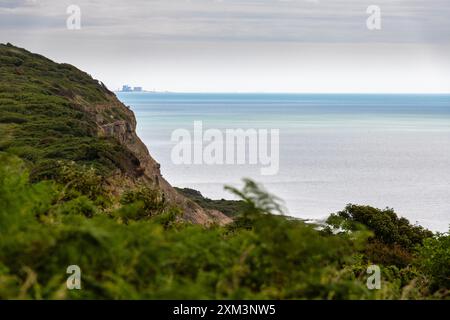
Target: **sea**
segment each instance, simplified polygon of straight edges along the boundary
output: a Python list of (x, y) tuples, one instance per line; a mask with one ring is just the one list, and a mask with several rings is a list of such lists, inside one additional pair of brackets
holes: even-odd
[[(347, 204), (369, 205), (380, 208), (393, 208), (397, 214), (434, 231), (447, 232), (450, 224), (450, 95), (400, 94), (257, 94), (118, 92), (117, 97), (133, 110), (137, 119), (137, 132), (148, 148), (151, 155), (160, 163), (163, 176), (174, 186), (196, 189), (211, 199), (236, 199), (233, 195), (223, 189), (225, 185), (242, 188), (242, 178), (249, 178), (259, 183), (269, 192), (280, 198), (288, 215), (305, 219), (322, 220), (331, 214), (344, 209)], [(173, 150), (179, 142), (171, 137), (180, 128), (194, 136), (194, 122), (202, 123), (202, 130), (216, 129), (225, 134), (227, 129), (260, 130), (278, 130), (278, 171), (272, 175), (261, 175), (262, 163), (225, 164), (189, 163), (179, 164), (172, 155)]]

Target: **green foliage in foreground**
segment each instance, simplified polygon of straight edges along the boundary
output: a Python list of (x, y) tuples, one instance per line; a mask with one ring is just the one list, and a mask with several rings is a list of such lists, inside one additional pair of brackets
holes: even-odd
[[(96, 180), (89, 168), (77, 168), (80, 174), (73, 173), (69, 167), (65, 169), (75, 182), (65, 181), (49, 181), (31, 184), (21, 161), (14, 157), (0, 154), (0, 280), (0, 298), (49, 299), (111, 298), (116, 299), (218, 299), (357, 299), (440, 298), (448, 296), (449, 262), (449, 235), (427, 236), (424, 246), (417, 244), (412, 254), (413, 260), (408, 266), (382, 265), (382, 290), (368, 290), (366, 286), (366, 268), (369, 263), (365, 254), (368, 239), (378, 233), (368, 227), (338, 233), (272, 214), (271, 210), (280, 208), (271, 196), (249, 180), (243, 190), (231, 190), (241, 196), (246, 208), (232, 225), (204, 227), (181, 222), (178, 209), (167, 207), (158, 194), (144, 188), (131, 191), (124, 196), (120, 205), (108, 205), (107, 201), (96, 201), (93, 192), (97, 192), (103, 200), (105, 194), (92, 186), (84, 188), (82, 182), (91, 183)], [(70, 265), (79, 265), (82, 272), (82, 290), (66, 290), (66, 268)]]

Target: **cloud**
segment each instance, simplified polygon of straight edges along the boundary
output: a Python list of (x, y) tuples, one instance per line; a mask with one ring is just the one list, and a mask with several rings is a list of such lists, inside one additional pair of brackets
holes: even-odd
[[(367, 14), (366, 9), (374, 0), (272, 0), (225, 0), (221, 1), (209, 0), (131, 0), (127, 1), (117, 0), (77, 0), (77, 5), (81, 6), (84, 30), (93, 35), (112, 34), (118, 37), (144, 37), (177, 41), (210, 41), (214, 39), (225, 41), (268, 41), (319, 42), (323, 43), (338, 42), (450, 42), (450, 8), (446, 0), (429, 0), (425, 3), (421, 0), (376, 0), (382, 11), (382, 31), (368, 32), (366, 25)], [(2, 13), (12, 16), (1, 24), (4, 29), (19, 29), (23, 31), (32, 24), (22, 19), (15, 21), (12, 17), (28, 15), (32, 21), (42, 21), (42, 28), (47, 30), (50, 24), (56, 29), (64, 28), (66, 9), (73, 1), (35, 0), (38, 5), (30, 6), (32, 0), (20, 0), (8, 1), (0, 0), (0, 14), (2, 14), (1, 8), (15, 8), (14, 12), (8, 11)], [(56, 20), (60, 21), (61, 26), (51, 23), (45, 23), (42, 19)], [(39, 25), (34, 23), (29, 33), (37, 32)]]
[(39, 0), (0, 0), (0, 8), (11, 8), (9, 9), (23, 7), (33, 6), (37, 5), (37, 1)]

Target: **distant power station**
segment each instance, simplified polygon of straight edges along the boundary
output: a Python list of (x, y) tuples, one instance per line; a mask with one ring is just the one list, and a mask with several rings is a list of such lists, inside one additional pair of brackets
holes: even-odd
[(125, 92), (142, 92), (143, 90), (143, 88), (141, 87), (131, 87), (127, 85), (123, 85), (122, 90), (120, 91)]

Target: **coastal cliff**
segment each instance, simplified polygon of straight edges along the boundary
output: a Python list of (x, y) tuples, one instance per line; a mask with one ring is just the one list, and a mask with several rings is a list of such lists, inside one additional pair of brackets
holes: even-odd
[(101, 83), (87, 74), (68, 64), (58, 64), (44, 57), (14, 46), (0, 44), (0, 150), (15, 154), (24, 160), (31, 169), (31, 175), (34, 180), (44, 180), (52, 177), (60, 161), (73, 161), (78, 164), (93, 167), (104, 179), (105, 185), (112, 194), (118, 197), (129, 189), (139, 185), (144, 185), (161, 191), (169, 202), (183, 210), (182, 219), (198, 224), (227, 224), (232, 220), (219, 211), (205, 209), (177, 192), (161, 175), (160, 166), (151, 156), (148, 150), (136, 133), (136, 120), (133, 112), (119, 101), (116, 96)]

